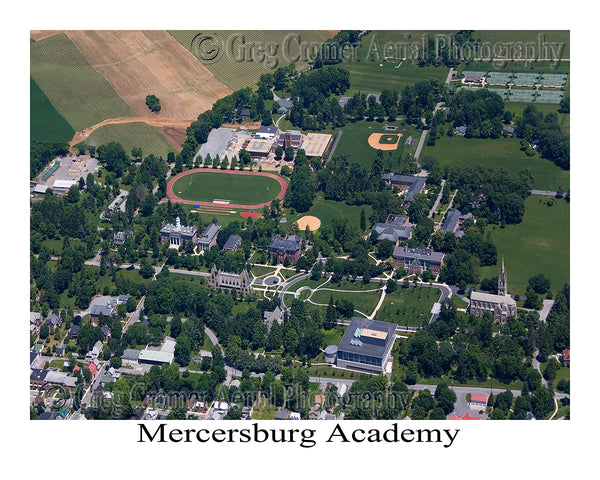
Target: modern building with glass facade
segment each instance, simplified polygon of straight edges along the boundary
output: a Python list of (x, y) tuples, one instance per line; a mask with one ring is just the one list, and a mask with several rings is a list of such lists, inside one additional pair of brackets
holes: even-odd
[(356, 317), (353, 317), (338, 347), (336, 365), (343, 368), (350, 368), (380, 373), (384, 372), (390, 357), (395, 338), (396, 324)]

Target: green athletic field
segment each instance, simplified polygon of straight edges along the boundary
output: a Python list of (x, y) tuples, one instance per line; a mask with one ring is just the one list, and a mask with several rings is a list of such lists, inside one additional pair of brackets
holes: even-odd
[(172, 189), (173, 194), (183, 200), (203, 202), (212, 202), (216, 199), (230, 200), (231, 204), (250, 205), (265, 203), (274, 199), (281, 191), (281, 185), (274, 179), (266, 176), (205, 172), (195, 172), (184, 176), (174, 182)]

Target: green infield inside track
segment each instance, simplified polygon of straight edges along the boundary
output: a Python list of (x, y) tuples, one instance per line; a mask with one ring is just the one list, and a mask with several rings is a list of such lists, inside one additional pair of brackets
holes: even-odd
[(214, 172), (192, 172), (176, 180), (172, 186), (172, 194), (183, 200), (203, 202), (212, 202), (216, 199), (223, 200), (229, 200), (231, 204), (252, 205), (260, 204), (272, 201), (281, 191), (281, 186), (276, 179), (260, 175), (250, 175)]

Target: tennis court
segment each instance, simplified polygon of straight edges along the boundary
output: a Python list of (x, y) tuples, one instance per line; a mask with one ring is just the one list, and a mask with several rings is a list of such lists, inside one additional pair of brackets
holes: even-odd
[(540, 84), (544, 86), (553, 87), (561, 87), (566, 85), (568, 77), (567, 74), (563, 74), (559, 73), (560, 74), (543, 74), (540, 80)]
[(493, 85), (504, 85), (512, 82), (513, 76), (513, 72), (489, 72), (486, 79), (486, 83)]
[(535, 101), (541, 103), (559, 104), (562, 99), (565, 92), (560, 91), (538, 91), (538, 95)]
[(530, 102), (534, 101), (535, 95), (535, 91), (529, 90), (520, 90), (510, 89), (510, 96), (507, 97), (507, 101), (516, 102)]
[(532, 86), (538, 83), (539, 77), (540, 76), (538, 73), (534, 73), (516, 72), (513, 79), (513, 83), (518, 86)]

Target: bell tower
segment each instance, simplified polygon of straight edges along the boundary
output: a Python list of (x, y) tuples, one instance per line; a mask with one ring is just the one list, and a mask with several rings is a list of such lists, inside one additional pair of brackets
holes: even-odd
[(501, 296), (507, 296), (507, 277), (504, 264), (504, 258), (502, 258), (502, 264), (498, 279), (498, 295)]

